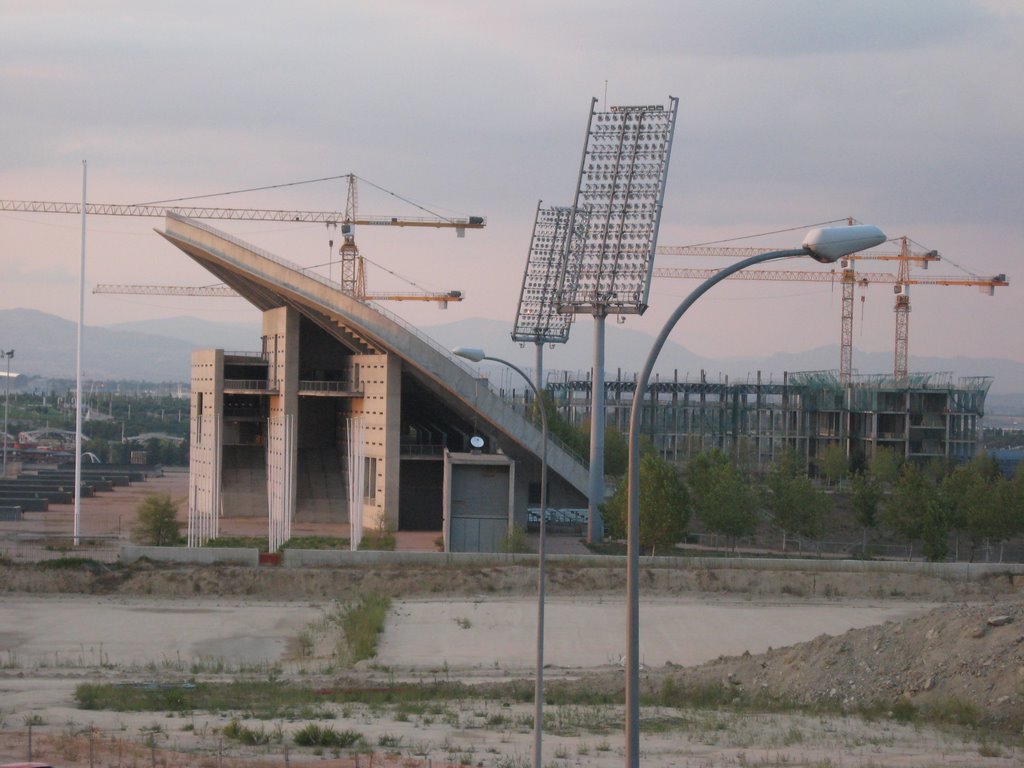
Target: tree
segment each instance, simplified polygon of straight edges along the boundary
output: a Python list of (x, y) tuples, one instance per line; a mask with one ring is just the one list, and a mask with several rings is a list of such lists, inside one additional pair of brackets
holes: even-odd
[(628, 442), (626, 436), (620, 431), (610, 426), (605, 432), (604, 470), (606, 475), (623, 476), (628, 468)]
[(757, 524), (758, 495), (747, 478), (731, 462), (726, 454), (716, 449), (692, 456), (687, 468), (687, 481), (696, 501), (696, 512), (708, 530), (732, 538), (734, 547), (737, 537), (751, 535), (756, 532)]
[[(930, 504), (935, 500), (936, 492), (918, 466), (912, 463), (905, 464), (888, 502), (882, 510), (882, 522), (894, 532), (910, 540), (912, 554), (912, 542), (921, 537), (925, 530), (925, 516)], [(933, 516), (930, 522), (933, 527), (929, 532), (932, 537), (937, 535), (934, 526), (940, 520)]]
[(171, 546), (177, 544), (180, 537), (179, 526), (177, 520), (177, 506), (168, 494), (154, 494), (146, 497), (137, 508), (137, 520), (132, 532), (134, 541), (142, 545), (159, 546)]
[(868, 471), (869, 475), (885, 486), (894, 484), (899, 478), (903, 463), (903, 458), (895, 448), (883, 447), (877, 447), (870, 457), (868, 464)]
[[(1000, 475), (992, 479), (982, 482), (979, 492), (967, 509), (967, 531), (972, 543), (972, 560), (974, 549), (985, 541), (991, 543), (1002, 543), (1020, 530), (1012, 501), (1013, 493), (1010, 488), (1011, 484)], [(1000, 562), (1003, 555), (1000, 551)]]
[(944, 560), (948, 554), (949, 548), (949, 534), (950, 526), (948, 518), (948, 510), (941, 501), (937, 494), (933, 494), (926, 504), (921, 525), (921, 535), (923, 542), (923, 553), (928, 560), (934, 562)]
[[(950, 528), (957, 533), (955, 555), (959, 560), (959, 542), (960, 534), (968, 529), (968, 521), (972, 517), (971, 508), (978, 503), (979, 497), (983, 492), (984, 483), (978, 466), (973, 464), (959, 465), (943, 479), (939, 487), (940, 497), (946, 509)], [(976, 542), (972, 542), (970, 559), (973, 559), (973, 552)]]
[[(656, 549), (671, 548), (685, 537), (690, 514), (689, 494), (675, 467), (652, 452), (646, 452), (640, 458), (640, 541), (640, 547), (654, 554)], [(615, 491), (604, 507), (604, 519), (609, 535), (621, 539), (627, 538), (628, 482), (620, 482)]]
[(867, 532), (869, 528), (874, 528), (877, 524), (876, 518), (882, 497), (882, 488), (878, 481), (862, 472), (858, 472), (852, 479), (850, 499), (857, 522), (861, 525), (863, 534), (863, 548), (865, 555), (867, 551)]
[(830, 443), (823, 449), (819, 458), (819, 467), (822, 474), (826, 479), (829, 485), (840, 482), (849, 475), (850, 467), (850, 461), (843, 447), (837, 443)]
[(772, 511), (775, 522), (783, 532), (783, 551), (785, 551), (787, 534), (791, 532), (810, 537), (818, 535), (829, 503), (828, 498), (819, 490), (815, 488), (806, 474), (799, 456), (794, 450), (790, 449), (783, 452), (771, 467), (766, 484), (765, 503)]

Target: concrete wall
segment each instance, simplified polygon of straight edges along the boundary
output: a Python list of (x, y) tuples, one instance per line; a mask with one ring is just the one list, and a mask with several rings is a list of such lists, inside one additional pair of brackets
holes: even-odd
[(299, 346), (299, 314), (289, 307), (281, 307), (263, 312), (263, 334), (268, 363), (268, 379), (271, 384), (277, 382), (277, 393), (269, 397), (267, 452), (267, 470), (268, 496), (271, 504), (270, 517), (278, 515), (281, 520), (293, 520), (296, 501), (296, 481), (295, 472), (297, 452), (298, 392)]
[(190, 417), (190, 475), (189, 498), (190, 543), (194, 544), (216, 533), (217, 521), (221, 511), (222, 462), (221, 431), (223, 420), (223, 375), (224, 369), (223, 350), (195, 350), (192, 355)]
[[(359, 371), (358, 387), (363, 393), (363, 398), (353, 398), (351, 409), (353, 417), (362, 417), (364, 425), (364, 450), (366, 459), (377, 459), (372, 502), (367, 499), (363, 509), (364, 528), (373, 529), (385, 525), (398, 527), (399, 477), (399, 426), (401, 410), (401, 387), (400, 364), (395, 356), (384, 354), (353, 355), (352, 363)], [(370, 488), (364, 488), (364, 495), (370, 496)]]

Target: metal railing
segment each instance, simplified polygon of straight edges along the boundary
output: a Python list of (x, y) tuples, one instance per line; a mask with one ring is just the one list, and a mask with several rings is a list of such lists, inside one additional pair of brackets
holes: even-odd
[(298, 386), (300, 394), (304, 392), (318, 392), (359, 394), (362, 390), (357, 390), (352, 382), (340, 381), (318, 380), (300, 380)]
[(400, 455), (405, 456), (438, 456), (442, 455), (445, 448), (443, 445), (430, 445), (404, 444), (400, 446)]
[(263, 391), (274, 392), (278, 391), (278, 386), (276, 381), (271, 382), (267, 380), (253, 379), (224, 379), (224, 390), (239, 390), (256, 392)]

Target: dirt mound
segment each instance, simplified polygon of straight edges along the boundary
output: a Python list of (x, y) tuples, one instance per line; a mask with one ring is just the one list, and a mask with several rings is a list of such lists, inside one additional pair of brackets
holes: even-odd
[(937, 711), (955, 719), (969, 721), (981, 715), (1019, 732), (1024, 722), (1024, 600), (1015, 597), (981, 606), (947, 605), (918, 618), (852, 630), (838, 637), (823, 635), (811, 641), (759, 655), (722, 658), (693, 669), (669, 670), (647, 681), (649, 685), (671, 679), (679, 683), (721, 683), (750, 694), (764, 693), (805, 702), (838, 705), (845, 709), (861, 709), (887, 702), (897, 707), (902, 704)]

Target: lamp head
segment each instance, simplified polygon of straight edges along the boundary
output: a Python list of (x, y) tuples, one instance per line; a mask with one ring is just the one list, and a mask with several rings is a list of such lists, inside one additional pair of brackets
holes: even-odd
[(484, 350), (477, 348), (459, 346), (453, 349), (453, 354), (473, 362), (481, 362), (486, 356)]
[(810, 231), (805, 238), (802, 245), (812, 258), (822, 263), (832, 263), (843, 257), (878, 245), (886, 241), (886, 236), (878, 227), (871, 225), (855, 225), (851, 226), (818, 228)]

